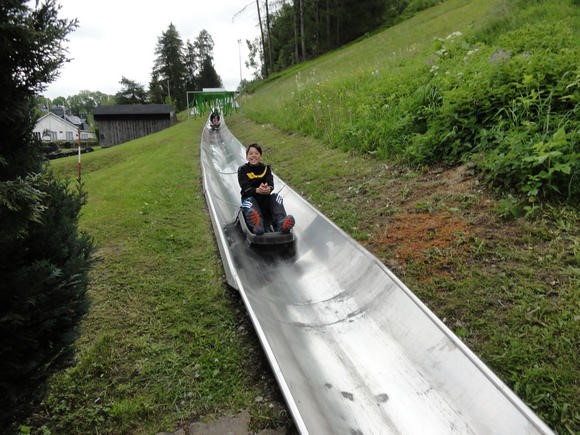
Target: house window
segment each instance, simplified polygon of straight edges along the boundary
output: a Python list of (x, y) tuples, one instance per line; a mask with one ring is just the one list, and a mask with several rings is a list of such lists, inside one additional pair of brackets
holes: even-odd
[(66, 140), (69, 141), (73, 141), (74, 139), (73, 132), (71, 131), (66, 131)]
[(50, 140), (53, 141), (57, 141), (58, 139), (58, 133), (55, 131), (50, 131)]
[(41, 140), (41, 136), (40, 132), (33, 132), (35, 139), (40, 140)]

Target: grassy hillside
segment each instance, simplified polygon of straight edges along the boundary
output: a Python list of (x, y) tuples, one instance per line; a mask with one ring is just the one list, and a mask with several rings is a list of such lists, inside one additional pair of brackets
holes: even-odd
[[(358, 41), (308, 62), (289, 69), (270, 78), (252, 97), (258, 99), (259, 103), (246, 102), (245, 111), (266, 116), (270, 119), (277, 119), (277, 112), (284, 109), (288, 102), (296, 98), (298, 92), (312, 86), (326, 86), (326, 84), (343, 84), (347, 86), (354, 80), (367, 80), (364, 76), (368, 76), (377, 71), (387, 74), (391, 71), (396, 70), (410, 58), (425, 49), (430, 48), (435, 38), (447, 35), (455, 31), (474, 27), (484, 17), (496, 9), (502, 0), (483, 1), (461, 0), (450, 0), (391, 28), (372, 36)], [(373, 92), (372, 86), (364, 85), (368, 91)]]
[(514, 213), (533, 212), (535, 203), (547, 199), (577, 203), (580, 196), (580, 115), (580, 88), (578, 64), (580, 53), (580, 9), (570, 0), (547, 0), (536, 2), (513, 0), (451, 0), (381, 33), (274, 77), (246, 98), (243, 112), (253, 120), (271, 123), (285, 131), (298, 131), (321, 139), (330, 146), (419, 165), (441, 162), (451, 165), (473, 160), (477, 170), (488, 183), (526, 198), (519, 211), (514, 205)]
[[(89, 197), (80, 225), (94, 235), (99, 246), (90, 289), (92, 307), (83, 325), (76, 365), (52, 380), (46, 401), (28, 423), (33, 433), (153, 433), (185, 427), (190, 420), (211, 420), (225, 414), (250, 409), (253, 430), (292, 425), (239, 297), (226, 284), (201, 191), (198, 154), (200, 121), (188, 121), (152, 136), (83, 156), (83, 178)], [(536, 220), (502, 220), (500, 201), (478, 183), (468, 165), (449, 170), (437, 168), (422, 171), (327, 147), (319, 140), (278, 130), (237, 115), (227, 123), (243, 143), (259, 139), (265, 146), (266, 159), (280, 176), (389, 266), (469, 346), (552, 427), (563, 433), (574, 433), (578, 427), (577, 313), (579, 306), (578, 281), (579, 215), (576, 209), (547, 207)], [(61, 176), (76, 176), (76, 159), (70, 158), (51, 162)]]

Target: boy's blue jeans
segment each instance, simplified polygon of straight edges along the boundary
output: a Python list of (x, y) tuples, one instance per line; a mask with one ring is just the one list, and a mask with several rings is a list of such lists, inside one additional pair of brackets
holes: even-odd
[(275, 193), (268, 195), (258, 195), (244, 199), (241, 205), (244, 217), (249, 228), (254, 234), (262, 234), (266, 229), (266, 223), (271, 221), (274, 231), (280, 231), (280, 227), (284, 219), (287, 215), (283, 203), (283, 197)]

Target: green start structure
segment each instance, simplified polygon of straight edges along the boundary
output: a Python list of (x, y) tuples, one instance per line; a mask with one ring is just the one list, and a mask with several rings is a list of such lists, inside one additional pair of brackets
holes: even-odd
[(199, 116), (210, 112), (214, 108), (219, 108), (221, 114), (226, 115), (230, 115), (239, 107), (235, 99), (235, 91), (215, 90), (204, 90), (202, 91), (186, 91), (188, 117), (191, 115)]

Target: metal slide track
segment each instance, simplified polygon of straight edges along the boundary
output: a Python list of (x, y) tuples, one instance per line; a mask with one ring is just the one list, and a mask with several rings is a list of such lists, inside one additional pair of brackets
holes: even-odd
[(219, 131), (204, 128), (201, 139), (201, 160), (204, 190), (228, 283), (239, 291), (300, 433), (317, 435), (324, 434), (545, 434), (553, 432), (391, 272), (382, 263), (275, 176), (275, 188), (284, 198), (286, 210), (296, 217), (297, 257), (289, 261), (257, 253), (247, 245), (241, 233), (231, 227), (240, 203), (237, 168), (246, 161), (243, 146), (231, 133), (223, 119)]

